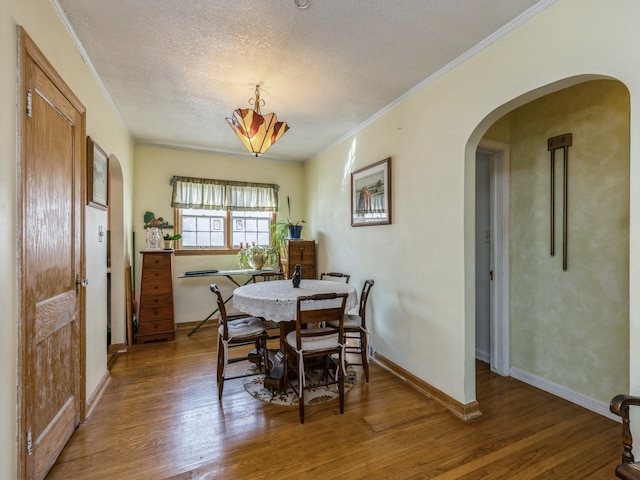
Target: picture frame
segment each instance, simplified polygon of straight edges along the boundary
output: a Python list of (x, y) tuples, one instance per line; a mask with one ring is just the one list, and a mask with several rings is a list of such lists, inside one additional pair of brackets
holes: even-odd
[(87, 204), (95, 208), (106, 210), (108, 206), (108, 155), (91, 137), (87, 136)]
[(392, 190), (391, 177), (391, 156), (380, 161), (362, 168), (351, 173), (351, 227), (392, 224), (391, 194)]

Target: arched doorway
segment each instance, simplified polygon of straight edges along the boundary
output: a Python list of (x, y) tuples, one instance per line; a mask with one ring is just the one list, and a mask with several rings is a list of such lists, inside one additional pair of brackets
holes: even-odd
[[(501, 107), (500, 118), (485, 126), (484, 138), (509, 144), (511, 153), (509, 215), (509, 331), (509, 375), (603, 414), (608, 413), (608, 401), (617, 391), (628, 391), (629, 263), (629, 93), (624, 85), (614, 80), (602, 79), (577, 83), (571, 78), (572, 87), (559, 82), (553, 93), (542, 95), (524, 104), (519, 100)], [(573, 144), (570, 149), (568, 179), (568, 234), (569, 266), (567, 272), (562, 269), (561, 255), (550, 256), (550, 157), (547, 147), (548, 137), (573, 132)], [(562, 219), (562, 203), (556, 203), (556, 222)], [(556, 178), (562, 179), (562, 171), (556, 171)], [(556, 225), (556, 232), (562, 232), (562, 226)], [(556, 235), (556, 245), (562, 240)]]
[(108, 263), (110, 267), (111, 276), (110, 299), (110, 330), (111, 336), (110, 352), (116, 351), (125, 348), (132, 340), (127, 338), (126, 318), (126, 306), (125, 275), (127, 264), (125, 251), (127, 243), (124, 230), (123, 181), (122, 169), (118, 158), (112, 154), (109, 158), (109, 228)]

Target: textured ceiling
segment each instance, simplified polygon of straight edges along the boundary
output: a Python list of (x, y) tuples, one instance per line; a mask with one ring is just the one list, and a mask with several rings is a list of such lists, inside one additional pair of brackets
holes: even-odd
[(93, 65), (137, 143), (165, 145), (231, 153), (248, 154), (225, 120), (235, 108), (248, 108), (257, 83), (261, 85), (262, 114), (276, 112), (279, 120), (288, 122), (290, 129), (264, 156), (301, 162), (336, 142), (435, 73), (505, 31), (505, 25), (513, 25), (549, 4), (551, 0), (311, 0), (307, 9), (300, 9), (290, 0), (57, 0)]

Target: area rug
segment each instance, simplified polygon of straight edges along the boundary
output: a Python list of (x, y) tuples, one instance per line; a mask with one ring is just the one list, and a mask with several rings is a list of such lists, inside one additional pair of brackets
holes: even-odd
[[(247, 377), (243, 379), (243, 383), (245, 390), (255, 398), (264, 402), (277, 405), (290, 406), (299, 406), (298, 397), (288, 385), (286, 393), (278, 392), (273, 392), (263, 386), (265, 375), (256, 375), (258, 376)], [(328, 402), (339, 398), (338, 385), (329, 385), (304, 389), (305, 405), (310, 405)], [(355, 369), (348, 365), (346, 369), (345, 382), (344, 381), (345, 395), (355, 384), (357, 379)], [(306, 384), (308, 388), (321, 382), (322, 378), (322, 370), (313, 370), (306, 373)], [(293, 383), (297, 385), (297, 381)]]

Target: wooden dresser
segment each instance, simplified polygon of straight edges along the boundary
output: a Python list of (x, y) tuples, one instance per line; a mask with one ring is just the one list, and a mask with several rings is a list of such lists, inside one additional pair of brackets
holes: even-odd
[(287, 258), (281, 258), (283, 272), (286, 278), (291, 279), (294, 272), (296, 264), (301, 264), (302, 279), (316, 279), (316, 267), (315, 244), (315, 240), (287, 240), (286, 252)]
[(173, 251), (159, 251), (143, 251), (141, 264), (138, 318), (138, 324), (135, 339), (136, 344), (154, 341), (175, 339), (175, 328), (173, 308), (172, 263)]

